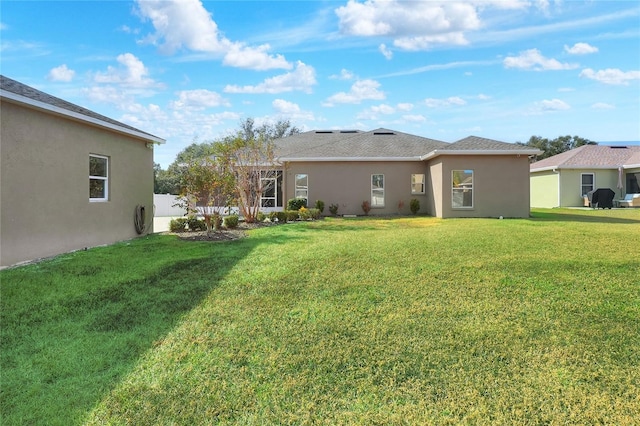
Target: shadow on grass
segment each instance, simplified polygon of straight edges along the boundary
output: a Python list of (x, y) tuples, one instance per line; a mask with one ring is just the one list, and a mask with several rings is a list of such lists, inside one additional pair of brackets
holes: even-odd
[[(86, 415), (137, 363), (140, 357), (166, 335), (184, 315), (200, 303), (217, 287), (232, 268), (259, 245), (279, 244), (296, 237), (265, 234), (265, 237), (249, 238), (228, 243), (213, 243), (173, 242), (162, 251), (151, 245), (134, 248), (140, 262), (145, 262), (145, 257), (167, 256), (164, 266), (153, 269), (141, 278), (131, 279), (136, 273), (123, 270), (113, 272), (114, 266), (94, 269), (86, 267), (91, 251), (64, 263), (64, 272), (55, 279), (82, 280), (93, 270), (97, 284), (86, 292), (63, 298), (50, 293), (65, 283), (52, 284), (52, 274), (23, 272), (2, 275), (2, 290), (12, 287), (2, 302), (2, 341), (0, 365), (2, 369), (2, 385), (0, 405), (1, 424), (79, 424)], [(48, 289), (35, 296), (26, 293), (35, 287)], [(14, 303), (9, 299), (21, 298), (30, 299), (27, 303)], [(190, 255), (178, 255), (175, 250), (189, 250)], [(21, 286), (27, 279), (31, 281), (28, 286)], [(124, 261), (131, 267), (135, 262)], [(200, 244), (201, 248), (186, 245)]]
[(573, 222), (596, 223), (631, 224), (640, 223), (640, 209), (634, 212), (633, 211), (609, 210), (545, 210), (546, 211), (536, 210), (531, 212), (531, 219), (537, 221)]

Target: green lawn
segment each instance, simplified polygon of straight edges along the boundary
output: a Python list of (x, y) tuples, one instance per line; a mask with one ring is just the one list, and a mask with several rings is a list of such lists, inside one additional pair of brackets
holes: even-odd
[(437, 219), (428, 217), (335, 219), (256, 229), (245, 239), (226, 243), (186, 242), (167, 235), (155, 235), (128, 242), (65, 255), (43, 262), (0, 272), (1, 289), (1, 424), (186, 424), (636, 424), (640, 416), (640, 210), (534, 210), (532, 219)]

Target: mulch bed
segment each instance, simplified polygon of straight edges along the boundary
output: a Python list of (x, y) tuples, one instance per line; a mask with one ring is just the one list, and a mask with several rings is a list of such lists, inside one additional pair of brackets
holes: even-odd
[(242, 222), (234, 229), (223, 228), (217, 231), (212, 231), (210, 234), (205, 231), (166, 232), (165, 234), (174, 235), (178, 236), (180, 239), (188, 241), (207, 241), (214, 242), (229, 241), (244, 238), (247, 230), (268, 226), (274, 226), (274, 223), (246, 223)]

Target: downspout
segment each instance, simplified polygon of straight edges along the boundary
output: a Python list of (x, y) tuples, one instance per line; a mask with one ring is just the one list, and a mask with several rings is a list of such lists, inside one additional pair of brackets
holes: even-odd
[(557, 195), (558, 193), (557, 206), (555, 207), (561, 207), (561, 186), (560, 171), (557, 170), (557, 168), (553, 168), (552, 171), (554, 173), (558, 176), (557, 179), (558, 184)]

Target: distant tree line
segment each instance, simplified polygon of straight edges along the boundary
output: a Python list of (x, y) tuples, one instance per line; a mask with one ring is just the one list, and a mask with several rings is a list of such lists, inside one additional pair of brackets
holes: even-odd
[(561, 136), (554, 139), (549, 139), (538, 136), (531, 136), (529, 140), (525, 143), (521, 142), (516, 142), (516, 144), (538, 149), (544, 152), (533, 161), (538, 161), (570, 150), (585, 145), (597, 145), (596, 142), (577, 136), (565, 135), (567, 136)]

